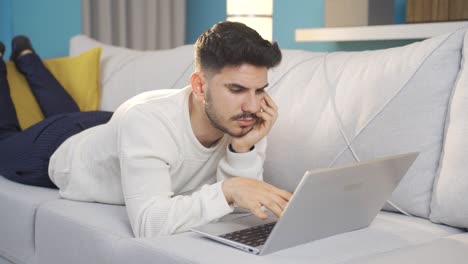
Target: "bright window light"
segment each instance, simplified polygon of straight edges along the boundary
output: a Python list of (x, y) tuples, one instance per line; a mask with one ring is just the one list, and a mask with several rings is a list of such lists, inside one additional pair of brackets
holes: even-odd
[(272, 24), (273, 4), (273, 0), (227, 0), (227, 21), (234, 21), (243, 23), (252, 28), (256, 30), (263, 38), (272, 41)]
[(261, 15), (272, 16), (273, 12), (273, 0), (227, 0), (227, 12), (228, 16), (231, 15)]

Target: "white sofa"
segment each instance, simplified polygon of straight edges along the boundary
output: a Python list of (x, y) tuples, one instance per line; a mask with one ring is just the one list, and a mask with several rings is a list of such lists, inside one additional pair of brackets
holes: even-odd
[[(264, 174), (264, 180), (291, 190), (306, 169), (322, 168), (411, 151), (420, 151), (420, 155), (391, 197), (391, 201), (408, 215), (400, 214), (388, 204), (377, 217), (370, 227), (312, 242), (264, 256), (256, 256), (216, 243), (191, 232), (164, 237), (137, 239), (133, 237), (124, 207), (59, 199), (58, 191), (15, 184), (0, 176), (0, 263), (259, 263), (466, 263), (468, 259), (468, 159), (468, 87), (466, 57), (468, 50), (468, 32), (460, 31), (402, 47), (384, 50), (356, 52), (317, 53), (295, 50), (284, 50), (283, 62), (270, 72), (268, 90), (279, 106), (280, 116), (270, 135)], [(83, 36), (76, 36), (71, 41), (71, 56), (95, 46), (103, 46), (101, 79), (102, 83), (102, 110), (113, 110), (121, 103), (135, 94), (152, 89), (181, 88), (186, 85), (193, 68), (193, 46), (189, 45), (170, 50), (142, 52), (107, 46)]]

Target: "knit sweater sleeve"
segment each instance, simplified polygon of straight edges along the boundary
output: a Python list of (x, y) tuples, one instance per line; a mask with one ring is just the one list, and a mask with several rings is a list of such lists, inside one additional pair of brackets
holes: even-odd
[(228, 146), (226, 149), (226, 154), (221, 160), (218, 167), (217, 174), (217, 178), (218, 182), (219, 182), (231, 177), (242, 177), (251, 178), (259, 180), (263, 180), (263, 166), (265, 158), (265, 154), (267, 143), (267, 138), (265, 137), (257, 143), (251, 151), (244, 153), (235, 153), (230, 150)]
[(172, 127), (160, 117), (151, 116), (133, 108), (123, 116), (118, 129), (118, 149), (121, 172), (123, 193), (128, 214), (134, 235), (138, 237), (151, 237), (176, 233), (186, 231), (193, 227), (205, 224), (232, 212), (232, 208), (227, 203), (222, 190), (222, 181), (212, 185), (206, 185), (190, 195), (174, 195), (172, 188), (170, 170), (175, 164), (179, 155), (177, 143), (172, 134)]

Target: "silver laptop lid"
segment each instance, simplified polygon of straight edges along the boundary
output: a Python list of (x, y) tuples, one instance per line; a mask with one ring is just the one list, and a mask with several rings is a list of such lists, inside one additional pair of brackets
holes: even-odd
[(367, 227), (382, 208), (384, 204), (417, 157), (419, 153), (409, 153), (366, 162), (356, 163), (334, 168), (317, 170), (311, 172), (307, 171), (297, 187), (287, 208), (275, 226), (272, 232), (260, 251), (261, 255), (326, 237)]

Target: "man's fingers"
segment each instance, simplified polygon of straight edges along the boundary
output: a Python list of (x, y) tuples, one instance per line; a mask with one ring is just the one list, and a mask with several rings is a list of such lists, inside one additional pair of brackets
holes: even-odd
[(262, 100), (260, 104), (261, 108), (262, 110), (263, 108), (263, 112), (265, 112), (271, 115), (272, 116), (276, 116), (276, 111), (272, 108), (267, 105), (265, 101), (266, 100)]
[(281, 217), (283, 210), (279, 204), (273, 199), (269, 197), (264, 197), (262, 204), (277, 216), (278, 218)]
[(264, 136), (268, 134), (272, 127), (274, 123), (274, 118), (270, 115), (265, 112), (257, 112), (256, 114), (260, 121), (255, 128), (258, 131)]
[(269, 122), (273, 121), (274, 118), (275, 117), (270, 114), (266, 112), (257, 112), (256, 115), (258, 117), (265, 121), (271, 121)]
[(254, 213), (256, 216), (257, 217), (263, 220), (267, 219), (269, 215), (262, 211), (260, 206), (257, 206), (252, 209), (249, 210)]
[(276, 113), (278, 109), (278, 107), (269, 94), (265, 93), (264, 94), (264, 98), (266, 102), (267, 105), (275, 110)]
[(289, 201), (291, 199), (292, 195), (291, 193), (285, 190), (281, 189), (277, 189), (277, 192), (276, 193), (281, 196), (281, 197), (287, 201)]
[(287, 191), (277, 188), (272, 185), (268, 186), (270, 187), (266, 187), (269, 189), (270, 196), (269, 196), (271, 200), (273, 200), (281, 209), (283, 211), (285, 210), (291, 197), (291, 194)]
[(289, 201), (291, 199), (292, 195), (291, 193), (283, 189), (280, 189), (271, 184), (265, 183), (266, 184), (266, 188), (272, 193), (274, 193), (280, 196), (287, 201)]
[(278, 217), (281, 217), (288, 204), (291, 194), (287, 191), (278, 188), (268, 183), (258, 180), (234, 177), (231, 181), (239, 183), (236, 189), (240, 192), (233, 192), (233, 202), (244, 208), (248, 209), (260, 219), (266, 219), (270, 216), (260, 209), (264, 206), (270, 211)]
[(287, 206), (288, 202), (288, 201), (281, 197), (281, 196), (273, 194), (270, 195), (270, 199), (271, 199), (280, 207), (283, 212)]

